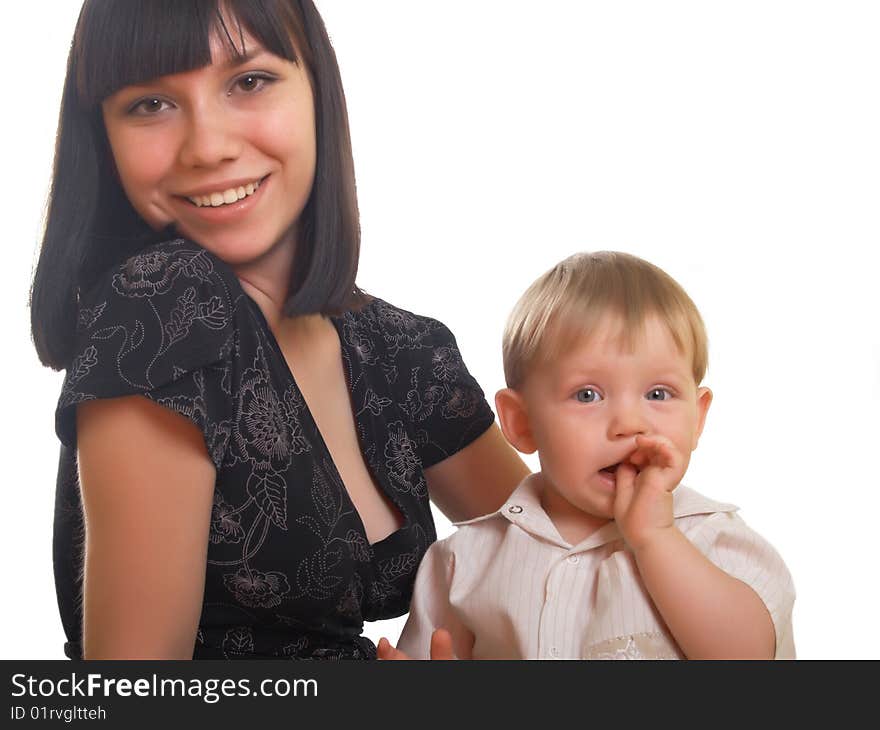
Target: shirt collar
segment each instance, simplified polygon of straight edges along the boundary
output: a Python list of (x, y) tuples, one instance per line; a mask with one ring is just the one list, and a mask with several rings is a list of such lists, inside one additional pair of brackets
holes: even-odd
[[(597, 530), (580, 543), (572, 547), (565, 542), (541, 505), (539, 479), (537, 474), (531, 474), (521, 482), (503, 505), (497, 511), (475, 519), (454, 524), (458, 526), (470, 524), (498, 517), (502, 517), (532, 535), (545, 540), (562, 548), (574, 552), (580, 552), (622, 539), (616, 523), (612, 521)], [(714, 501), (681, 484), (673, 491), (673, 514), (676, 519), (693, 515), (737, 511), (738, 507), (731, 504)]]
[(502, 517), (535, 537), (548, 541), (565, 549), (569, 547), (559, 534), (556, 528), (542, 507), (540, 497), (539, 474), (530, 474), (520, 483), (502, 506), (495, 512), (464, 522), (454, 523), (456, 527)]

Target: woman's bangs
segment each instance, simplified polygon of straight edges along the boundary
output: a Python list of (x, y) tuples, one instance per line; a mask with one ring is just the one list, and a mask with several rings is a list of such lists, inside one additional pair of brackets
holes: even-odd
[(291, 18), (282, 10), (283, 3), (270, 0), (131, 0), (88, 0), (82, 10), (73, 51), (77, 61), (77, 91), (83, 106), (93, 108), (120, 89), (164, 76), (198, 69), (211, 63), (211, 37), (215, 33), (227, 47), (233, 58), (246, 54), (245, 34), (252, 36), (270, 52), (295, 62), (296, 57), (289, 33)]

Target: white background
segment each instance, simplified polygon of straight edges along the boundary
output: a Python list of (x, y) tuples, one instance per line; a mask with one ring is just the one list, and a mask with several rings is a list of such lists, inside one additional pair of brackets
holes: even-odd
[[(795, 637), (802, 658), (878, 658), (877, 612), (878, 414), (880, 403), (880, 334), (876, 323), (880, 229), (880, 11), (876, 2), (828, 1), (651, 2), (560, 0), (319, 0), (342, 70), (351, 117), (363, 226), (361, 286), (404, 308), (439, 318), (453, 328), (468, 365), (490, 398), (503, 386), (499, 337), (509, 309), (527, 285), (556, 261), (578, 250), (619, 249), (647, 258), (681, 281), (701, 309), (710, 334), (710, 369), (705, 382), (716, 392), (707, 428), (685, 481), (708, 495), (740, 505), (743, 517), (782, 552), (796, 583)], [(3, 561), (2, 658), (60, 658), (63, 638), (52, 582), (51, 531), (57, 451), (52, 418), (62, 376), (40, 367), (29, 340), (27, 292), (44, 210), (64, 65), (79, 1), (18, 4), (0, 49), (5, 76), (2, 111), (4, 256), (2, 384), (4, 388), (2, 525)], [(397, 637), (403, 620), (367, 626), (367, 635)], [(451, 529), (441, 517), (441, 537)]]

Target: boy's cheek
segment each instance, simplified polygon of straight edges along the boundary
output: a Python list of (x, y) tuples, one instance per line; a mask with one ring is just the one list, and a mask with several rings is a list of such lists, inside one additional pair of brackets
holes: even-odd
[(559, 481), (566, 482), (579, 481), (583, 476), (591, 471), (590, 460), (582, 448), (575, 444), (567, 444), (555, 443), (554, 447), (541, 451), (541, 460), (548, 471), (552, 472)]

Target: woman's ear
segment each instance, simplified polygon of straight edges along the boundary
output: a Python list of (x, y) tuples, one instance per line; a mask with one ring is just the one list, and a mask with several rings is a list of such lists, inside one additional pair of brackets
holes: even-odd
[(537, 448), (533, 435), (525, 402), (521, 394), (510, 388), (506, 388), (497, 392), (495, 398), (496, 409), (502, 431), (505, 437), (512, 446), (522, 453), (529, 454), (534, 453)]

